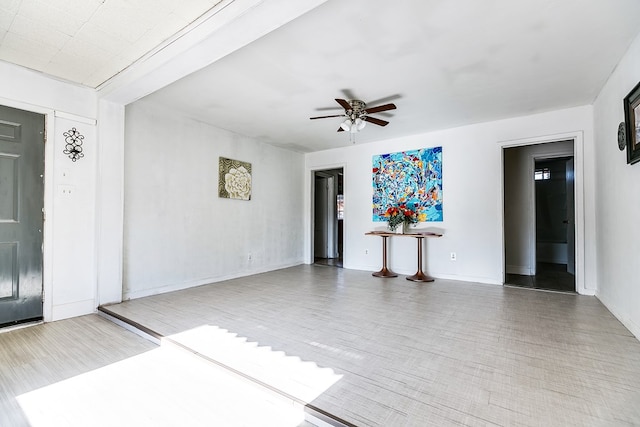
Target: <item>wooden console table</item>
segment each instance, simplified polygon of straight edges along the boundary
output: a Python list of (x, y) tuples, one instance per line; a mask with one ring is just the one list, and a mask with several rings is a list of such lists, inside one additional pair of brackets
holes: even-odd
[(407, 280), (418, 282), (431, 282), (435, 279), (427, 275), (422, 270), (422, 257), (423, 239), (426, 237), (441, 237), (441, 234), (430, 232), (417, 232), (406, 234), (399, 234), (382, 231), (372, 231), (364, 234), (367, 235), (373, 235), (382, 237), (383, 241), (383, 266), (380, 271), (372, 273), (373, 276), (378, 277), (397, 277), (397, 274), (390, 270), (387, 266), (387, 237), (411, 237), (416, 238), (418, 246), (418, 270), (414, 275), (406, 277)]

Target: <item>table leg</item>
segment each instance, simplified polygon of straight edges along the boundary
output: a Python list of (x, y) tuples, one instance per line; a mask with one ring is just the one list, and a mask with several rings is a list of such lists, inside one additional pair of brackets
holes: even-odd
[(387, 268), (387, 240), (388, 236), (381, 236), (383, 240), (383, 266), (381, 270), (377, 272), (372, 273), (373, 276), (378, 277), (397, 277), (397, 274)]
[(423, 237), (417, 237), (416, 239), (418, 243), (418, 270), (415, 275), (406, 277), (407, 280), (418, 282), (433, 282), (435, 279), (423, 273), (422, 268), (422, 255)]

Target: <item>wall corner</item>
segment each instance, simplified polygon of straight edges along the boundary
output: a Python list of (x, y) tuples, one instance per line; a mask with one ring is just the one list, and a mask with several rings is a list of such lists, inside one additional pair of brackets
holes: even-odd
[(124, 177), (124, 132), (125, 110), (124, 105), (118, 104), (103, 100), (98, 100), (98, 141), (99, 149), (96, 185), (96, 225), (97, 305), (120, 302), (122, 298), (123, 270), (123, 251)]

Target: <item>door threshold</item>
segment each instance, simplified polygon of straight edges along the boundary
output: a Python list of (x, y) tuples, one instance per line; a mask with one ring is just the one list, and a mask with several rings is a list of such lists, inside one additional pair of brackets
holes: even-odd
[(42, 318), (37, 318), (33, 319), (28, 319), (23, 321), (17, 322), (13, 322), (0, 325), (0, 333), (4, 333), (33, 326), (43, 324), (44, 322)]
[(505, 283), (504, 282), (503, 286), (515, 289), (521, 289), (535, 291), (564, 294), (571, 295), (580, 295), (575, 291), (566, 291), (549, 289), (543, 288), (539, 288), (527, 286), (523, 286)]

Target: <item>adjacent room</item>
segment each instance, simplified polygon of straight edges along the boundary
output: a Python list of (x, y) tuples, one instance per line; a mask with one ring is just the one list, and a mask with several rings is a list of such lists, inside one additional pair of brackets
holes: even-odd
[(640, 281), (638, 277), (640, 186), (640, 5), (636, 0), (449, 1), (229, 0), (143, 1), (109, 0), (13, 0), (0, 2), (0, 426), (173, 425), (267, 426), (640, 425)]

